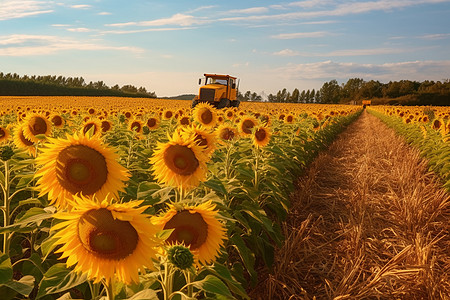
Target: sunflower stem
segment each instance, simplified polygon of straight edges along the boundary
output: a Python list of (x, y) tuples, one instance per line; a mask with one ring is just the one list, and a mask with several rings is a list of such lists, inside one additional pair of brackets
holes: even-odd
[(114, 300), (114, 282), (112, 278), (109, 278), (105, 285), (107, 297), (108, 300)]
[(255, 157), (254, 174), (254, 186), (257, 191), (259, 187), (259, 165), (260, 155), (260, 151), (259, 147), (255, 147), (254, 150)]
[(193, 297), (193, 285), (191, 284), (192, 280), (192, 275), (190, 271), (189, 270), (185, 272), (185, 275), (187, 287), (187, 294), (189, 298), (189, 299)]
[[(4, 199), (4, 205), (2, 206), (2, 210), (4, 215), (3, 222), (4, 227), (9, 226), (10, 224), (10, 196), (9, 198), (10, 190), (10, 185), (9, 178), (10, 176), (9, 165), (8, 160), (4, 161), (4, 168), (5, 172), (4, 177), (4, 187), (3, 191)], [(9, 232), (4, 232), (3, 235), (3, 253), (7, 254), (9, 257), (10, 239)]]

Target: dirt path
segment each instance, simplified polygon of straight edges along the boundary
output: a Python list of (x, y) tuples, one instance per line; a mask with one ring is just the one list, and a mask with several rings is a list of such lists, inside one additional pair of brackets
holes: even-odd
[(262, 277), (260, 284), (251, 294), (252, 299), (370, 299), (450, 299), (450, 198), (440, 187), (439, 180), (427, 170), (426, 162), (420, 159), (418, 152), (409, 147), (377, 118), (365, 112), (361, 117), (347, 128), (329, 148), (317, 158), (303, 177), (299, 180), (297, 192), (292, 196), (293, 207), (284, 228), (286, 243), (277, 253), (273, 272)]

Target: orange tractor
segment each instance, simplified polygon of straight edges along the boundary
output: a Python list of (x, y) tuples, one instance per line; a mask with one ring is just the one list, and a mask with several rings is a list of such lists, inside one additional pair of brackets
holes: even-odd
[(200, 86), (203, 82), (205, 84), (199, 88), (199, 94), (195, 96), (192, 102), (192, 108), (194, 108), (197, 104), (202, 102), (206, 102), (210, 104), (219, 109), (227, 107), (239, 107), (240, 102), (237, 98), (239, 81), (238, 83), (237, 78), (229, 75), (209, 74), (204, 74), (205, 78), (200, 78), (199, 81)]

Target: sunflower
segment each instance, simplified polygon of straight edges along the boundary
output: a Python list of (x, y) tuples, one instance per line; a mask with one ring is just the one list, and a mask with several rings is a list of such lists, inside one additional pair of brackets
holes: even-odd
[(109, 280), (115, 278), (127, 284), (139, 282), (139, 270), (144, 272), (144, 267), (154, 269), (152, 259), (156, 259), (157, 249), (163, 242), (154, 236), (158, 231), (158, 227), (152, 224), (151, 220), (143, 213), (147, 206), (139, 206), (144, 201), (133, 201), (125, 203), (113, 203), (107, 198), (101, 198), (79, 197), (75, 196), (72, 201), (73, 209), (69, 212), (57, 212), (54, 217), (63, 221), (52, 226), (51, 230), (57, 232), (54, 236), (56, 240), (55, 245), (62, 245), (55, 253), (62, 253), (60, 259), (68, 258), (66, 263), (68, 267), (74, 266), (74, 272), (86, 274), (95, 284), (103, 279)]
[(238, 132), (234, 127), (224, 124), (222, 124), (217, 128), (216, 133), (220, 140), (229, 141), (230, 141), (237, 138), (238, 136)]
[(65, 120), (58, 114), (54, 114), (50, 116), (50, 121), (53, 126), (57, 128), (63, 128), (65, 123)]
[(24, 127), (25, 127), (29, 126), (25, 123), (24, 123), (17, 128), (14, 135), (14, 143), (18, 148), (27, 150), (27, 152), (31, 155), (35, 157), (36, 155), (36, 150), (35, 143), (24, 136)]
[(163, 119), (166, 120), (167, 120), (171, 119), (174, 115), (173, 111), (169, 109), (166, 109), (162, 114)]
[(102, 133), (108, 132), (112, 127), (112, 123), (108, 120), (102, 120), (101, 123), (101, 129)]
[(26, 138), (27, 139), (33, 142), (38, 142), (39, 140), (40, 139), (35, 136), (40, 135), (44, 135), (48, 136), (51, 132), (52, 126), (49, 120), (44, 116), (37, 114), (32, 114), (27, 117), (24, 121), (24, 122), (26, 126), (23, 127), (23, 133)]
[(10, 137), (10, 133), (8, 128), (6, 127), (0, 127), (0, 144), (5, 142), (8, 141)]
[(196, 261), (202, 264), (208, 264), (214, 261), (219, 254), (221, 246), (223, 246), (226, 235), (226, 230), (225, 226), (218, 218), (218, 211), (214, 210), (216, 205), (209, 201), (198, 205), (179, 205), (177, 206), (169, 204), (169, 208), (163, 215), (151, 217), (152, 223), (158, 226), (162, 230), (174, 229), (172, 233), (166, 240), (166, 244), (183, 244), (190, 248), (195, 257)]
[(96, 119), (92, 119), (87, 121), (83, 124), (82, 130), (81, 130), (83, 135), (88, 135), (86, 134), (91, 133), (92, 136), (100, 136), (102, 131), (102, 126), (100, 121)]
[(287, 124), (293, 124), (295, 121), (295, 116), (293, 114), (289, 114), (285, 116), (284, 121)]
[(240, 132), (244, 134), (245, 135), (250, 135), (252, 132), (252, 128), (258, 125), (258, 123), (256, 119), (254, 117), (250, 116), (246, 116), (241, 119), (238, 126)]
[(252, 135), (252, 140), (254, 145), (258, 147), (264, 147), (269, 143), (271, 135), (271, 131), (269, 127), (259, 126), (260, 127), (255, 127), (255, 129)]
[(202, 147), (196, 144), (193, 137), (186, 139), (182, 138), (178, 131), (176, 131), (167, 143), (162, 143), (158, 142), (157, 148), (150, 159), (151, 164), (153, 165), (152, 169), (157, 180), (159, 182), (165, 183), (171, 186), (178, 187), (182, 189), (191, 189), (197, 186), (200, 182), (205, 180), (207, 171), (206, 162), (208, 159), (206, 155), (202, 152)]
[(155, 130), (155, 129), (159, 128), (160, 121), (159, 117), (150, 117), (147, 121), (146, 123), (147, 127), (151, 130)]
[(217, 116), (216, 109), (211, 106), (210, 104), (206, 103), (200, 103), (194, 108), (193, 113), (193, 117), (195, 121), (207, 128), (213, 128), (216, 124), (217, 120)]
[(216, 135), (214, 132), (212, 133), (205, 130), (200, 127), (194, 125), (194, 126), (184, 129), (181, 133), (182, 137), (186, 139), (193, 137), (194, 141), (197, 145), (202, 147), (204, 152), (206, 156), (211, 157), (216, 148)]
[(118, 190), (123, 190), (124, 183), (130, 176), (129, 172), (117, 162), (118, 155), (111, 149), (103, 146), (99, 138), (95, 137), (89, 138), (84, 135), (76, 135), (71, 136), (67, 135), (66, 139), (50, 139), (50, 142), (35, 161), (42, 166), (35, 174), (38, 178), (37, 185), (41, 192), (39, 196), (47, 194), (50, 201), (59, 207), (63, 208), (67, 206), (67, 200), (69, 200), (75, 195), (80, 193), (86, 196), (95, 194), (100, 198), (104, 198), (108, 193), (117, 198)]
[(178, 124), (181, 126), (189, 126), (191, 122), (189, 116), (180, 116), (178, 119)]
[(130, 121), (128, 126), (128, 130), (133, 131), (139, 134), (140, 133), (142, 133), (143, 123), (143, 122), (138, 119), (135, 119)]

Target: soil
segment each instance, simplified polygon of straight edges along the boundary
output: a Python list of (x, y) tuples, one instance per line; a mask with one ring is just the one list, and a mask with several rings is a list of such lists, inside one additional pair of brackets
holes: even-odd
[(292, 206), (287, 220), (283, 225), (286, 242), (277, 252), (273, 271), (263, 270), (258, 286), (250, 292), (251, 299), (450, 299), (450, 196), (443, 188), (438, 177), (428, 170), (427, 162), (421, 158), (419, 152), (408, 145), (380, 120), (364, 111), (362, 115), (343, 132), (329, 148), (318, 156), (298, 182), (297, 191), (291, 196)]

